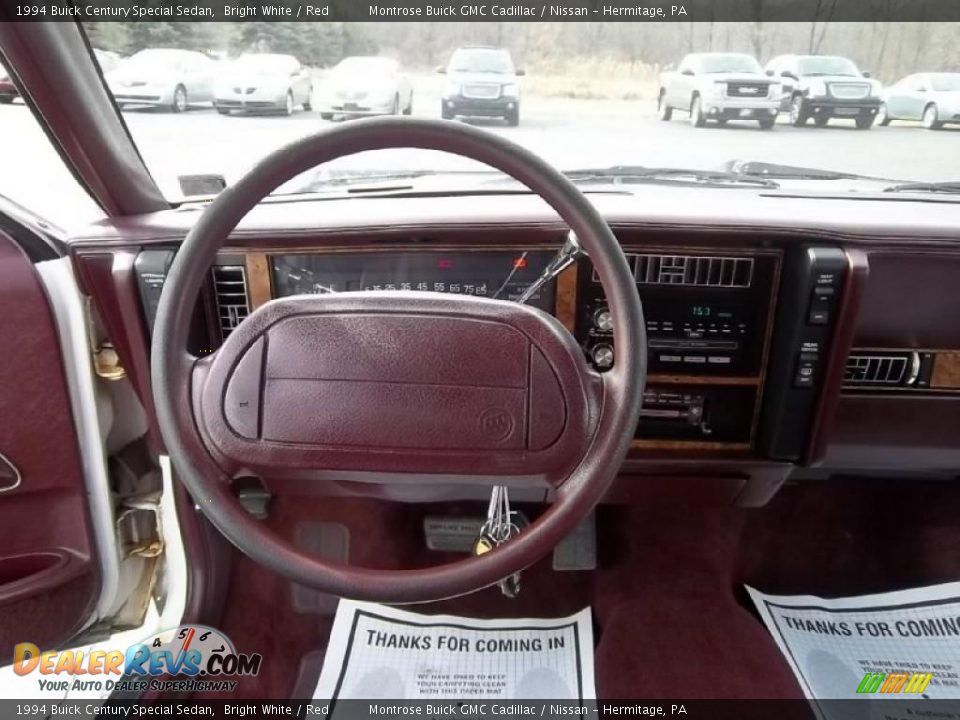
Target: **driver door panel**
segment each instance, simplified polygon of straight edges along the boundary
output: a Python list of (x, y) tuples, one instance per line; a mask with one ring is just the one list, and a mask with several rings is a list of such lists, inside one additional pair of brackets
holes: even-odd
[(0, 341), (6, 352), (0, 377), (0, 516), (3, 540), (0, 546), (0, 666), (10, 662), (15, 643), (31, 642), (44, 649), (59, 645), (75, 635), (90, 616), (99, 594), (100, 578), (95, 556), (85, 483), (63, 363), (57, 325), (38, 273), (17, 244), (0, 232)]

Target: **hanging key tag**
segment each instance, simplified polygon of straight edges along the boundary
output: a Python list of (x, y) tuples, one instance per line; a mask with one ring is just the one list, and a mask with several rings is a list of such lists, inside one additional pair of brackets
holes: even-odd
[(486, 525), (481, 530), (480, 534), (473, 545), (472, 551), (475, 556), (483, 555), (496, 547), (497, 543), (486, 529)]

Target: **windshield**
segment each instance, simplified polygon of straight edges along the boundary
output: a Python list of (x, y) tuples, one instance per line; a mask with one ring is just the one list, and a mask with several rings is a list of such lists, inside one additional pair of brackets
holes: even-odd
[(931, 86), (934, 91), (960, 91), (960, 72), (953, 74), (940, 74), (931, 76)]
[(707, 55), (702, 57), (700, 63), (701, 71), (705, 73), (757, 73), (762, 72), (758, 62), (753, 58), (747, 55), (731, 54), (729, 55)]
[(232, 63), (231, 69), (238, 72), (268, 73), (266, 74), (291, 72), (297, 69), (297, 61), (289, 56), (271, 55), (258, 55), (254, 54), (242, 56)]
[[(229, 187), (274, 149), (344, 122), (393, 115), (469, 124), (515, 141), (595, 190), (619, 182), (609, 168), (642, 168), (643, 182), (622, 182), (617, 191), (636, 193), (663, 178), (649, 169), (674, 170), (663, 186), (724, 183), (735, 188), (760, 186), (730, 182), (718, 172), (773, 165), (780, 190), (811, 192), (864, 192), (896, 183), (930, 183), (960, 180), (960, 108), (940, 102), (937, 115), (887, 92), (909, 75), (926, 77), (937, 92), (958, 86), (960, 23), (820, 23), (813, 31), (809, 23), (667, 22), (178, 22), (117, 22), (84, 24), (91, 47), (125, 58), (126, 67), (147, 65), (151, 72), (108, 74), (108, 86), (141, 156), (166, 197), (175, 203), (209, 197), (218, 184), (195, 180), (219, 175)], [(275, 195), (318, 193), (405, 192), (503, 191), (508, 181), (479, 163), (417, 148), (362, 153), (312, 170), (274, 190)], [(278, 68), (297, 60), (304, 71), (272, 75), (270, 83), (256, 81), (258, 69)], [(857, 77), (857, 85), (845, 86), (830, 80)], [(804, 93), (801, 104), (793, 103), (797, 83)], [(721, 73), (750, 74), (751, 78), (723, 78)], [(0, 112), (23, 109), (18, 101)]]
[(360, 76), (368, 74), (378, 74), (389, 73), (395, 70), (396, 66), (395, 62), (389, 59), (373, 57), (353, 57), (345, 59), (336, 66), (335, 73), (346, 75), (356, 75)]
[(828, 75), (843, 76), (859, 76), (860, 72), (852, 61), (843, 57), (822, 57), (807, 57), (799, 59), (799, 66), (800, 74), (806, 76)]
[(509, 53), (501, 50), (476, 48), (458, 49), (451, 58), (449, 65), (449, 72), (495, 73), (500, 74), (512, 74), (514, 70)]
[(183, 62), (184, 54), (178, 50), (168, 49), (149, 49), (138, 52), (126, 59), (123, 63), (124, 67), (133, 70), (137, 69), (170, 68), (178, 66)]

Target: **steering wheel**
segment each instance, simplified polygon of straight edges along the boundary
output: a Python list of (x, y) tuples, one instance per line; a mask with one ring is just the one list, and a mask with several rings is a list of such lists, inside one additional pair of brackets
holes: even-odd
[[(211, 203), (183, 241), (164, 283), (153, 334), (152, 385), (160, 431), (175, 470), (201, 510), (228, 540), (257, 562), (297, 582), (343, 597), (397, 603), (438, 600), (487, 587), (543, 558), (593, 510), (613, 480), (627, 452), (639, 418), (646, 370), (646, 343), (641, 304), (627, 259), (605, 221), (575, 185), (537, 156), (503, 137), (458, 123), (404, 118), (380, 118), (342, 125), (299, 140), (272, 153)], [(319, 164), (366, 150), (416, 148), (442, 151), (484, 162), (524, 183), (552, 207), (576, 235), (595, 267), (615, 320), (616, 366), (602, 376), (589, 368), (575, 339), (556, 319), (541, 310), (511, 302), (456, 295), (409, 292), (356, 292), (274, 299), (248, 315), (213, 355), (197, 358), (187, 351), (188, 330), (199, 294), (217, 252), (243, 217), (280, 184)], [(230, 479), (252, 474), (289, 491), (332, 479), (382, 483), (406, 482), (537, 487), (553, 493), (553, 502), (529, 527), (490, 552), (430, 568), (387, 570), (340, 565), (309, 554), (253, 518), (232, 494)]]

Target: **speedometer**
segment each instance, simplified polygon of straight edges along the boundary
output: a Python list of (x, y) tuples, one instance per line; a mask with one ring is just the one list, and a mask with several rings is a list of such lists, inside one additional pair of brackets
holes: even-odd
[[(301, 294), (364, 291), (417, 291), (459, 294), (508, 300), (516, 300), (540, 275), (555, 254), (550, 251), (465, 251), (451, 252), (424, 251), (420, 252), (402, 252), (307, 254), (276, 255), (272, 257), (275, 294), (279, 297)], [(542, 288), (529, 300), (529, 304), (551, 312), (554, 306), (555, 294), (553, 285)]]

